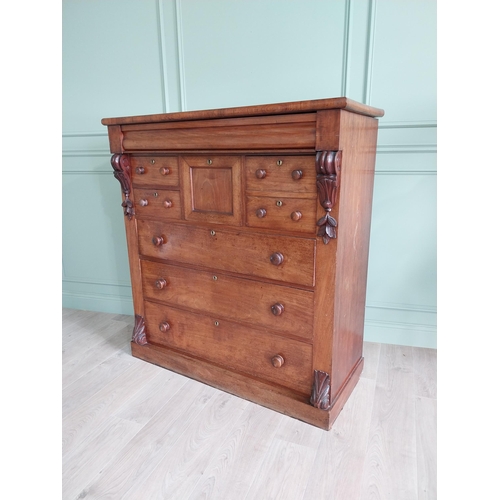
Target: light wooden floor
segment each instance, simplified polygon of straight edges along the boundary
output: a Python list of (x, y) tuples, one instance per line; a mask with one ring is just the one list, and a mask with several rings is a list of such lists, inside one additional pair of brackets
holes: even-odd
[(199, 499), (244, 500), (295, 500), (436, 499), (436, 350), (371, 343), (364, 343), (365, 367), (360, 381), (331, 430), (327, 432), (132, 357), (129, 345), (133, 323), (133, 317), (118, 315), (63, 309), (63, 464), (62, 477), (63, 499), (151, 500), (156, 499), (190, 500)]

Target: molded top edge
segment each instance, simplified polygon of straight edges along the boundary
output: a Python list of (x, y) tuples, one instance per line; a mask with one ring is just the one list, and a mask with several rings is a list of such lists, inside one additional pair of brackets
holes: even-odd
[(173, 121), (194, 120), (221, 118), (270, 115), (309, 112), (334, 109), (344, 109), (356, 113), (372, 117), (382, 117), (385, 112), (381, 109), (375, 108), (352, 100), (345, 97), (340, 97), (336, 98), (332, 98), (281, 103), (203, 110), (136, 116), (109, 118), (105, 118), (100, 121), (104, 125), (114, 125), (167, 122)]

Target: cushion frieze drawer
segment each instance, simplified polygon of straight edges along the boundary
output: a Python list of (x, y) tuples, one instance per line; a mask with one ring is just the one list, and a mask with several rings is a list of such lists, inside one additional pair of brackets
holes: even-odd
[(214, 269), (308, 286), (314, 286), (315, 251), (316, 239), (281, 236), (233, 231), (215, 226), (213, 228), (171, 223), (167, 224), (157, 221), (137, 220), (139, 252), (142, 255), (187, 264), (192, 264)]
[(280, 196), (278, 197), (247, 197), (246, 204), (246, 211), (247, 225), (252, 227), (273, 229), (277, 230), (301, 232), (315, 234), (317, 228), (316, 223), (316, 199), (298, 198), (289, 198)]
[(141, 264), (144, 298), (164, 302), (171, 305), (216, 315), (235, 321), (244, 322), (250, 325), (264, 327), (281, 333), (312, 340), (314, 303), (313, 292), (247, 279), (236, 278), (214, 271), (201, 271), (177, 266), (142, 260)]
[(297, 390), (306, 394), (310, 391), (312, 380), (312, 346), (306, 343), (273, 335), (212, 316), (192, 313), (145, 301), (145, 320), (148, 343), (178, 349), (192, 355), (201, 357), (212, 362), (223, 364), (232, 369)]
[(135, 206), (135, 211), (137, 216), (152, 216), (157, 218), (176, 219), (181, 219), (181, 203), (180, 192), (176, 191), (159, 189), (154, 189), (134, 188)]
[(142, 186), (177, 187), (179, 184), (178, 156), (131, 156), (131, 168), (132, 182), (134, 186)]

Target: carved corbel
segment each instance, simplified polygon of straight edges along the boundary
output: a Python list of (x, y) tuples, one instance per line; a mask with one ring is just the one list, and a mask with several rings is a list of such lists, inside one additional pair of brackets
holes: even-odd
[(318, 231), (317, 235), (322, 237), (324, 244), (328, 244), (331, 238), (336, 238), (336, 233), (337, 221), (330, 214), (335, 204), (337, 195), (338, 188), (340, 184), (340, 172), (342, 155), (342, 151), (319, 151), (316, 155), (316, 160), (315, 164), (317, 176), (317, 185), (320, 203), (327, 213), (317, 221)]
[(133, 203), (129, 198), (131, 190), (131, 171), (129, 154), (115, 154), (110, 161), (114, 171), (114, 176), (120, 183), (122, 191), (126, 199), (122, 202), (122, 206), (124, 209), (124, 215), (131, 219), (134, 214)]
[(318, 370), (314, 370), (314, 377), (312, 390), (310, 400), (310, 404), (315, 407), (324, 410), (328, 410), (330, 406), (330, 376), (325, 372)]
[(132, 337), (132, 341), (139, 345), (143, 345), (147, 344), (145, 325), (144, 319), (142, 316), (135, 314), (135, 323)]

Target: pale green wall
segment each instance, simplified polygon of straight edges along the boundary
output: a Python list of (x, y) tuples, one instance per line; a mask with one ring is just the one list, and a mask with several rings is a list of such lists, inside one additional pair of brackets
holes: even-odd
[(102, 117), (120, 116), (344, 96), (385, 109), (386, 115), (380, 120), (369, 267), (365, 340), (429, 347), (436, 347), (436, 2), (432, 0), (63, 0), (63, 306), (74, 308), (133, 314), (119, 182), (113, 178), (105, 128), (99, 123)]

